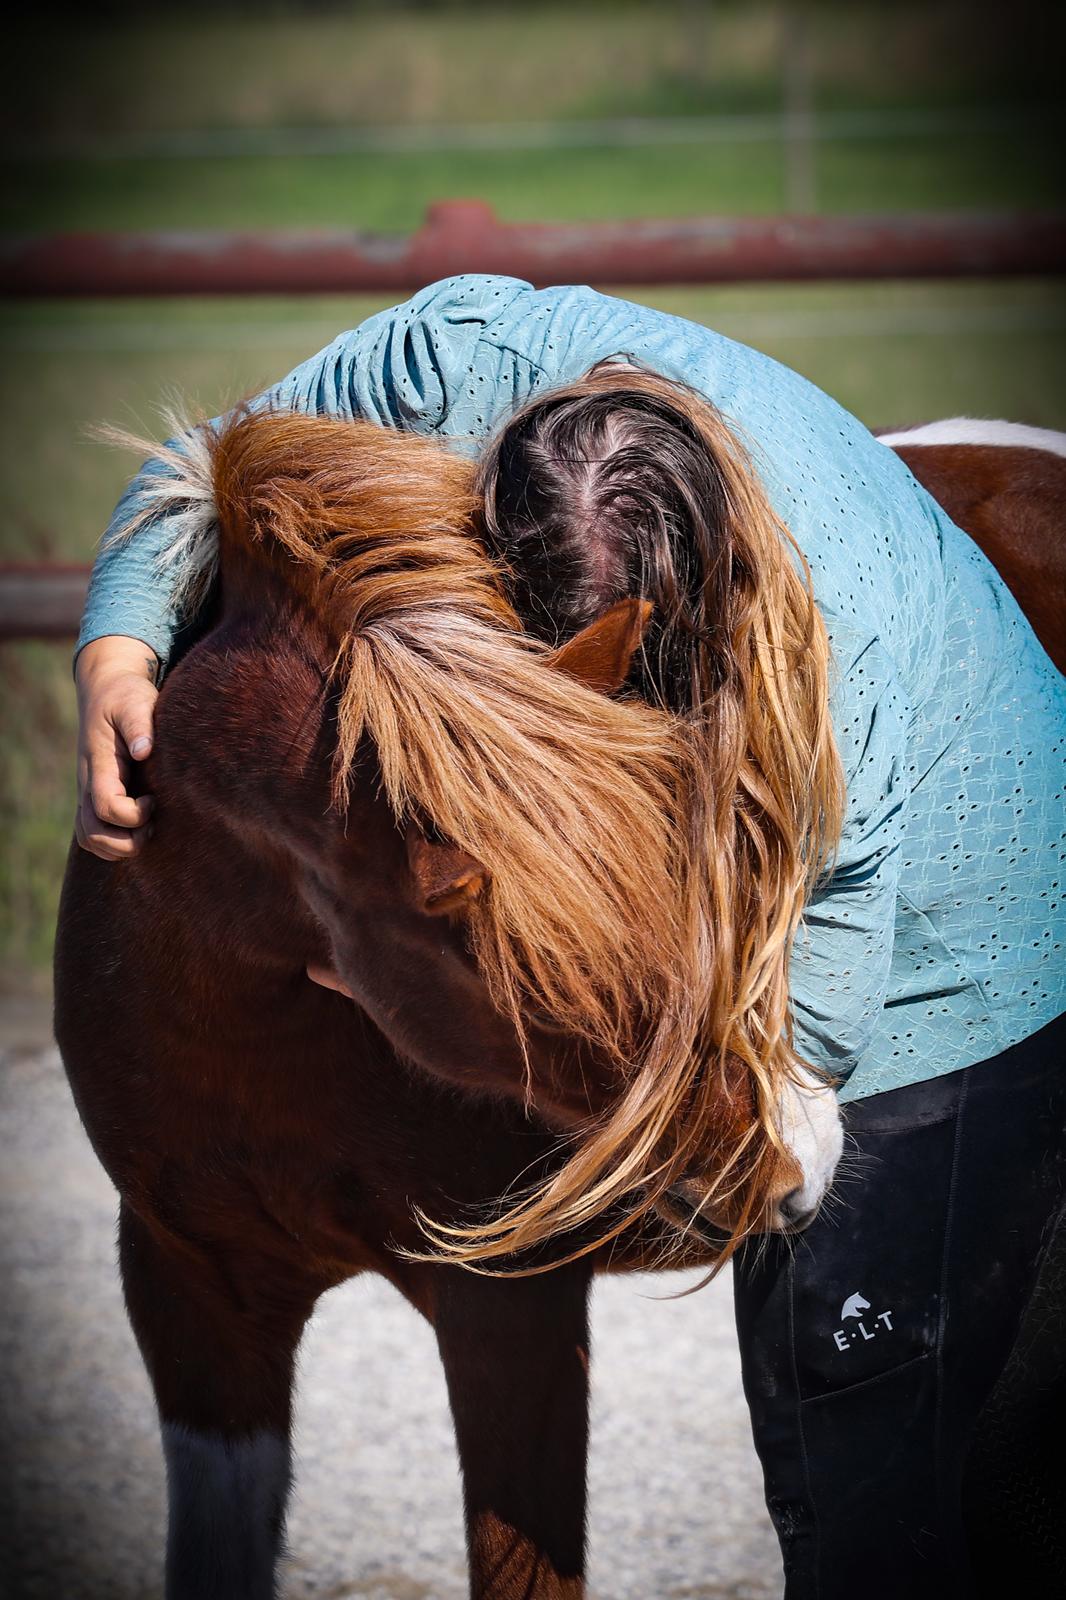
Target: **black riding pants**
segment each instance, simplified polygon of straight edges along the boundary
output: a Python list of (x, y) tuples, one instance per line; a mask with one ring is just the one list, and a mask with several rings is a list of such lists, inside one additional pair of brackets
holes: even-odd
[(797, 1240), (752, 1241), (736, 1258), (736, 1303), (745, 1385), (770, 1510), (783, 1548), (787, 1600), (956, 1600), (1021, 1593), (1066, 1593), (1066, 1021), (1065, 1015), (991, 1061), (846, 1105), (846, 1150), (837, 1198)]

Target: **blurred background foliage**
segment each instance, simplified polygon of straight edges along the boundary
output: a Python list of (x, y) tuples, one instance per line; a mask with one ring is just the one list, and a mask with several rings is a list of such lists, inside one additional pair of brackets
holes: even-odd
[[(1061, 82), (1066, 8), (934, 0), (575, 0), (568, 5), (455, 0), (384, 4), (113, 4), (42, 7), (10, 24), (0, 136), (5, 231), (326, 226), (408, 231), (433, 199), (476, 194), (513, 221), (705, 214), (1052, 206), (1061, 202)], [(352, 297), (315, 299), (17, 302), (0, 307), (3, 520), (0, 553), (6, 559), (87, 559), (131, 466), (91, 439), (88, 429), (105, 419), (155, 432), (157, 404), (168, 392), (211, 414), (270, 381), (385, 301)], [(1057, 281), (663, 288), (625, 294), (719, 327), (800, 369), (873, 426), (968, 411), (1066, 428), (1066, 307)], [(0, 785), (0, 947), (9, 984), (34, 983), (45, 970), (73, 800), (73, 700), (66, 647), (2, 646), (4, 779)]]
[(791, 21), (800, 14), (816, 60), (818, 101), (822, 107), (1028, 104), (1034, 96), (1054, 102), (1061, 91), (1061, 8), (1019, 0), (1009, 6), (971, 0), (595, 0), (508, 3), (502, 0), (425, 0), (421, 3), (237, 4), (223, 0), (167, 6), (99, 4), (91, 6), (43, 7), (16, 24), (19, 70), (10, 74), (3, 112), (6, 127), (56, 141), (106, 133), (296, 125), (337, 126), (676, 114), (772, 109), (782, 101), (781, 54), (792, 48)]

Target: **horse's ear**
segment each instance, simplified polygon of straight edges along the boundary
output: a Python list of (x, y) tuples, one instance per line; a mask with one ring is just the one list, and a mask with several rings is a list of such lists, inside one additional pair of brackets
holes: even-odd
[(602, 694), (611, 694), (621, 687), (628, 675), (633, 656), (642, 643), (654, 609), (650, 600), (630, 597), (612, 604), (601, 615), (570, 638), (550, 658), (554, 667)]
[(461, 909), (475, 900), (489, 885), (492, 876), (485, 866), (460, 848), (447, 842), (436, 842), (428, 839), (416, 824), (411, 824), (407, 833), (408, 858), (422, 910), (429, 915), (444, 915)]

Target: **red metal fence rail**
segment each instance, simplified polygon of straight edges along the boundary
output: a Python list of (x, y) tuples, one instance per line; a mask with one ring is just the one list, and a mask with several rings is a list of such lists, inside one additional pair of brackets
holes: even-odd
[(1040, 274), (1066, 271), (1066, 213), (910, 214), (649, 220), (579, 224), (505, 224), (481, 201), (447, 201), (430, 206), (423, 225), (411, 235), (378, 235), (355, 231), (231, 233), (71, 234), (11, 239), (0, 245), (0, 293), (19, 296), (344, 293), (361, 292), (405, 293), (443, 277), (466, 272), (508, 273), (541, 285), (570, 281), (625, 285)]
[(68, 639), (77, 633), (86, 593), (90, 568), (82, 564), (32, 564), (4, 563), (0, 566), (0, 641), (33, 639), (58, 640)]

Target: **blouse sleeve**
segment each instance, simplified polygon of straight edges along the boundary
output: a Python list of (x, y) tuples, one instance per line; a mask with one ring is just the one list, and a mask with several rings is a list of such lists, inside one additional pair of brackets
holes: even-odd
[[(531, 391), (536, 379), (535, 365), (511, 348), (483, 338), (484, 330), (530, 288), (518, 279), (466, 275), (431, 285), (403, 304), (380, 313), (347, 332), (251, 402), (253, 406), (364, 420), (423, 433), (438, 433), (470, 448)], [(121, 530), (134, 520), (147, 481), (166, 469), (151, 459), (132, 480), (113, 513), (94, 567), (77, 648), (107, 633), (141, 638), (165, 663), (181, 620), (174, 598), (177, 573), (160, 559), (171, 535), (166, 513), (142, 523), (130, 537), (121, 538)]]
[(809, 899), (791, 953), (790, 986), (796, 1047), (802, 1057), (844, 1082), (859, 1063), (883, 1010), (892, 956), (901, 848), (909, 783), (906, 755), (909, 708), (892, 663), (877, 637), (840, 657), (840, 674), (833, 697), (833, 722), (844, 769), (846, 789), (845, 819), (835, 863)]

